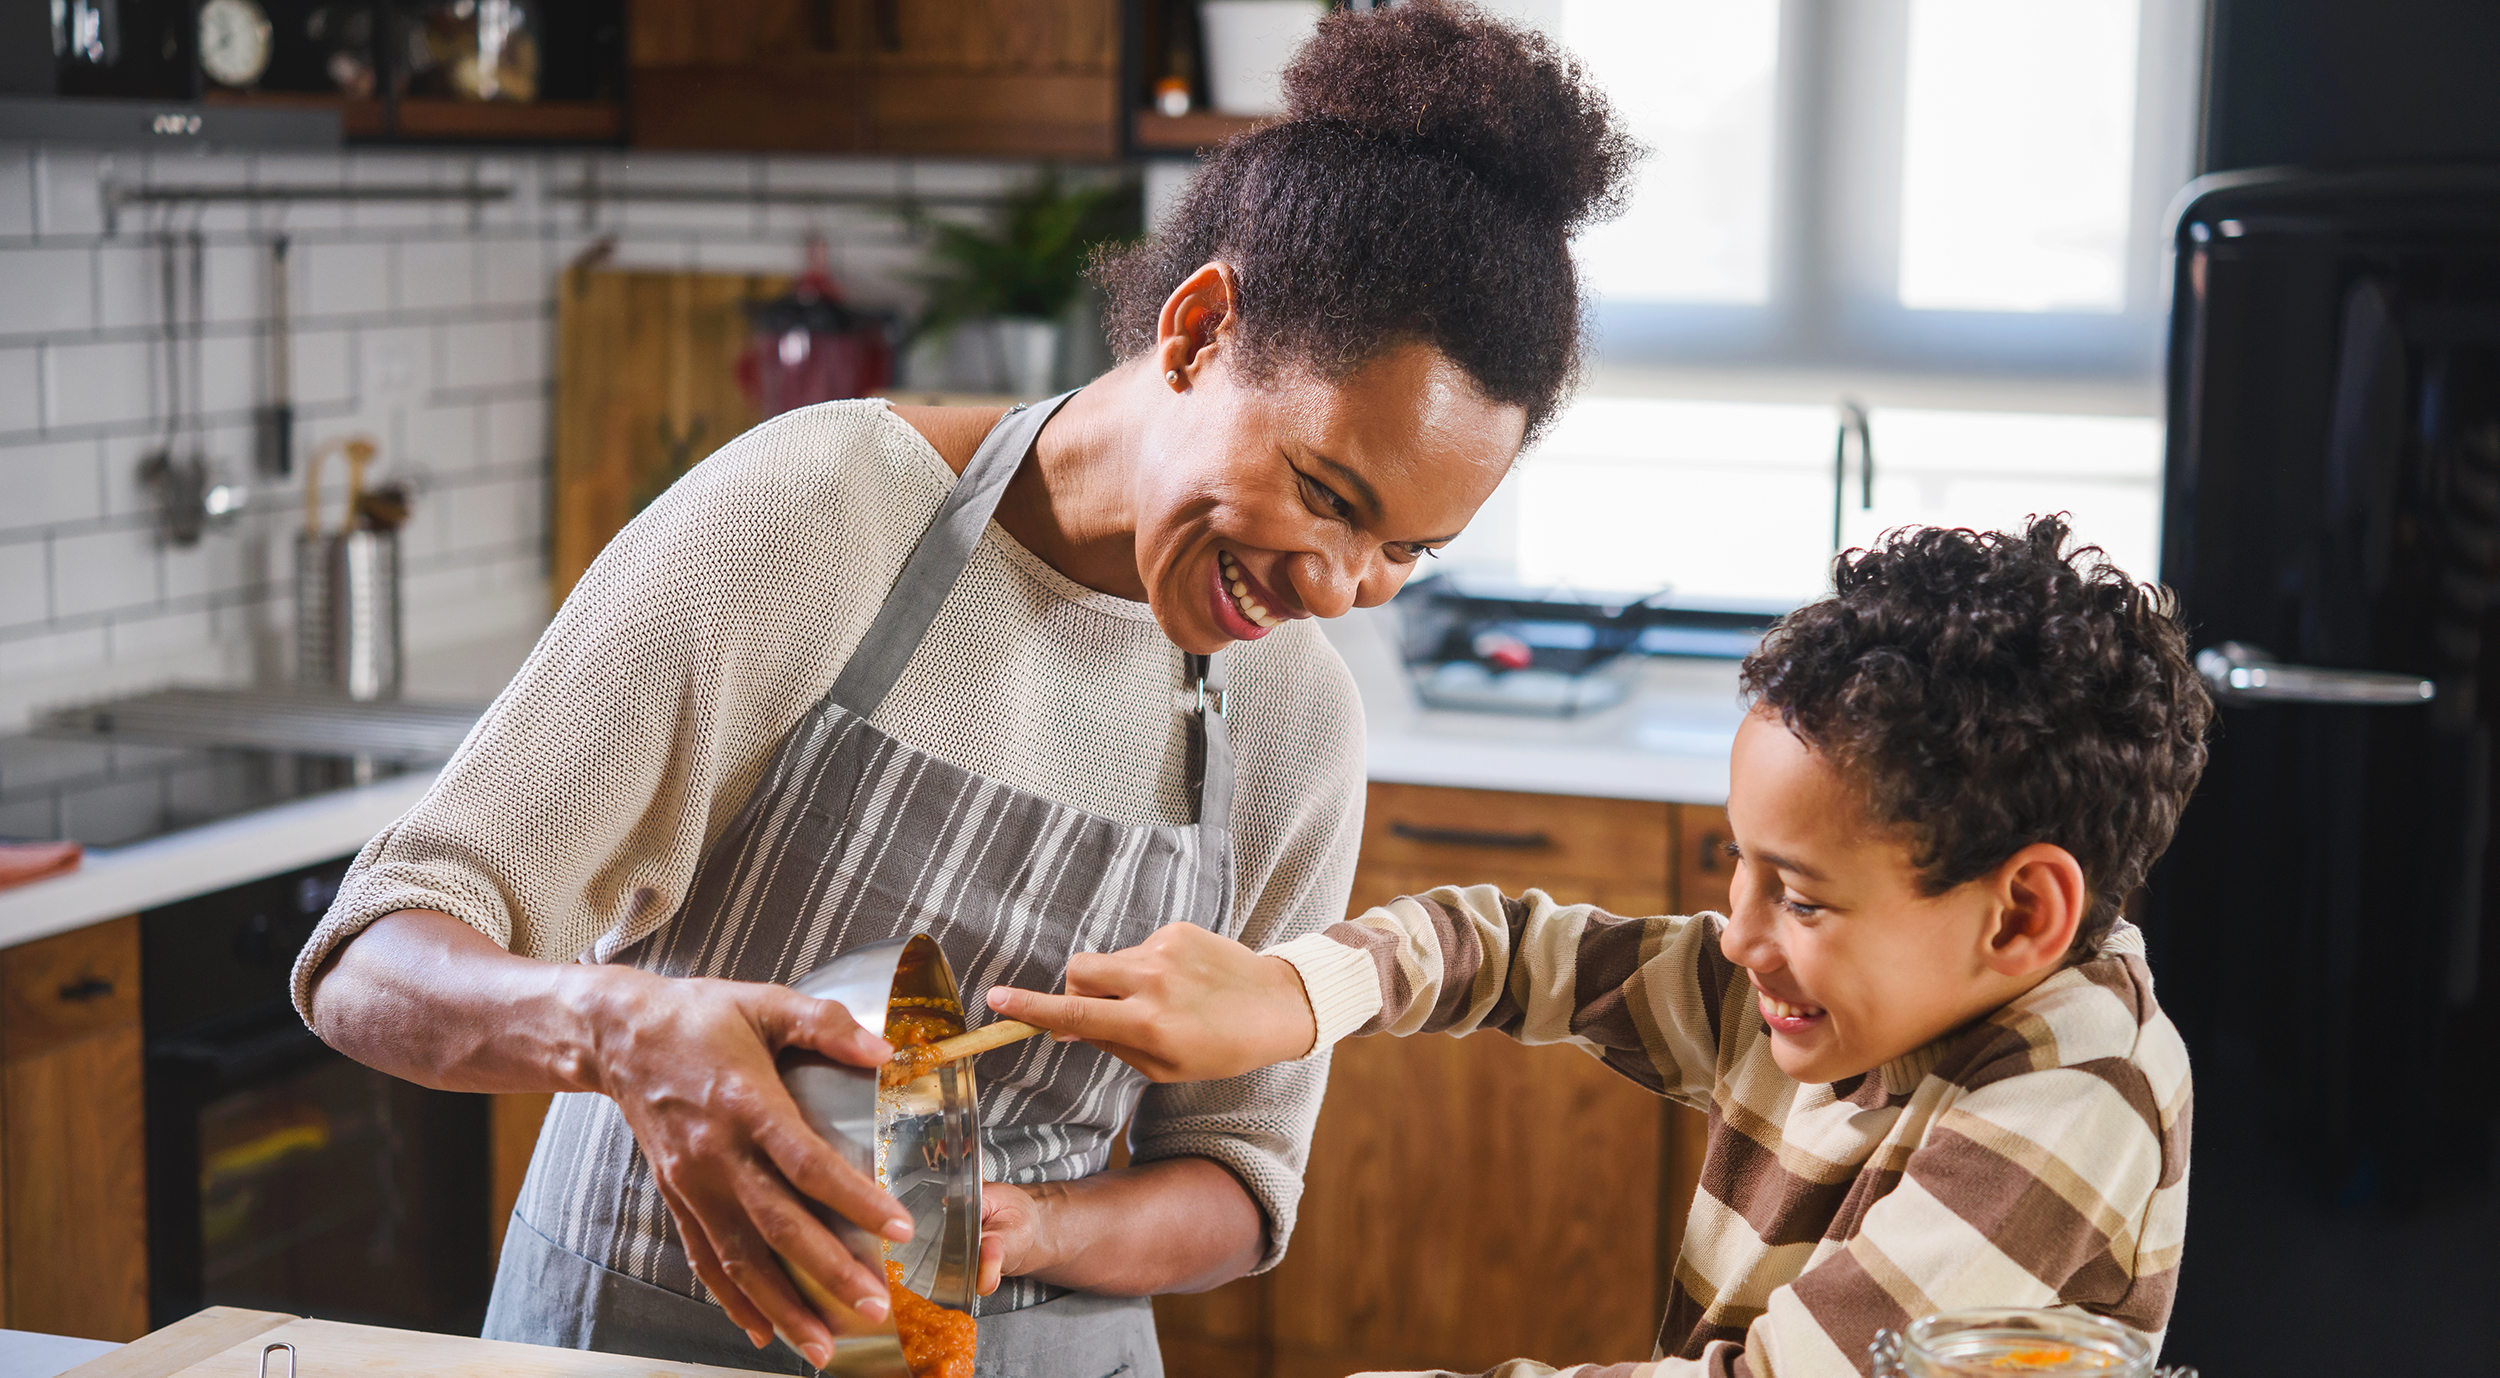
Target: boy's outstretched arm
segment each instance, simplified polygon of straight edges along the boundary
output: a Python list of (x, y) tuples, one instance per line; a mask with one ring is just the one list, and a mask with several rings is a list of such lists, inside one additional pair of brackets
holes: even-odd
[[(1811, 1162), (1810, 1147), (1737, 1142), (1707, 1170), (1689, 1220), (1670, 1327), (1704, 1320), (1717, 1334), (1696, 1357), (1568, 1368), (1515, 1359), (1478, 1378), (1859, 1378), (1875, 1333), (1935, 1312), (1976, 1307), (2075, 1308), (2097, 1314), (2159, 1341), (2175, 1290), (2185, 1224), (2189, 1082), (2175, 1035), (2153, 1038), (2131, 1056), (2095, 1057), (2070, 1066), (2029, 1066), (2055, 1057), (2055, 1042), (2031, 1046), (2046, 1025), (2012, 1028), (1998, 1055), (1946, 1079), (1965, 1088), (1944, 1108), (1905, 1162), (1899, 1183), (1867, 1208), (1846, 1241), (1825, 1237), (1802, 1274), (1762, 1296), (1747, 1295), (1747, 1262), (1765, 1246), (1745, 1217), (1777, 1218), (1784, 1194), (1828, 1190), (1783, 1166), (1783, 1151)], [(1359, 1375), (1364, 1378), (1458, 1378), (1437, 1374)], [(1705, 1316), (1692, 1300), (1696, 1294), (1715, 1297)]]
[(990, 992), (991, 1009), (1101, 1046), (1158, 1081), (1212, 1079), (1315, 1053), (1347, 1034), (1501, 1031), (1528, 1043), (1573, 1043), (1654, 1091), (1690, 1101), (1706, 1100), (1715, 1066), (1719, 999), (1737, 973), (1718, 950), (1717, 923), (1701, 917), (1620, 918), (1584, 905), (1560, 905), (1537, 889), (1513, 898), (1490, 886), (1441, 887), (1397, 900), (1262, 954), (1200, 929), (1176, 924), (1130, 950), (1071, 958), (1064, 996), (1003, 988)]

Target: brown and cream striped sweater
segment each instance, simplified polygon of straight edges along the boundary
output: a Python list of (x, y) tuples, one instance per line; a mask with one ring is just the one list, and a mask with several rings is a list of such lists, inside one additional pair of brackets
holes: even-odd
[(1860, 1077), (1829, 1085), (1799, 1084), (1776, 1066), (1749, 975), (1720, 952), (1721, 916), (1630, 918), (1477, 885), (1406, 897), (1273, 951), (1303, 970), (1324, 1034), (1500, 1031), (1524, 1042), (1573, 1044), (1649, 1089), (1708, 1111), (1709, 1145), (1656, 1349), (1650, 1361), (1560, 1368), (1516, 1359), (1485, 1378), (1686, 1378), (1691, 1374), (1801, 1378), (1864, 1374), (1874, 1333), (1937, 1310), (1984, 1305), (2081, 1308), (2159, 1338), (2171, 1308), (2185, 1223), (2190, 1081), (2184, 1044), (2156, 1003), (2139, 932), (2122, 922), (2091, 960), (2060, 971), (1990, 1016)]

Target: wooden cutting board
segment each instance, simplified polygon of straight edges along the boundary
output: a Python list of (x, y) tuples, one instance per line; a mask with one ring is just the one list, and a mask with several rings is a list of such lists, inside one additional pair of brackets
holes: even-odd
[(577, 264), (559, 281), (551, 593), (559, 603), (611, 537), (679, 473), (757, 421), (736, 379), (735, 364), (751, 335), (745, 304), (775, 299), (787, 290), (790, 278), (772, 275), (612, 270)]
[[(304, 1378), (349, 1374), (423, 1374), (433, 1378), (728, 1378), (741, 1370), (308, 1319), (228, 1308), (211, 1308), (69, 1371), (63, 1378), (255, 1378), (264, 1346), (285, 1341), (296, 1347), (296, 1372)], [(284, 1355), (272, 1356), (269, 1372), (275, 1378), (286, 1373)]]

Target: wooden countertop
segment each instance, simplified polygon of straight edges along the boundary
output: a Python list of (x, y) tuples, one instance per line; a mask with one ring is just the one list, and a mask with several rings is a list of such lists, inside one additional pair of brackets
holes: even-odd
[[(255, 1378), (263, 1346), (281, 1341), (295, 1345), (300, 1373), (307, 1375), (384, 1371), (415, 1372), (447, 1378), (723, 1378), (744, 1371), (602, 1353), (561, 1349), (300, 1318), (284, 1314), (213, 1306), (69, 1371), (61, 1378)], [(272, 1376), (285, 1373), (282, 1357), (270, 1367)]]

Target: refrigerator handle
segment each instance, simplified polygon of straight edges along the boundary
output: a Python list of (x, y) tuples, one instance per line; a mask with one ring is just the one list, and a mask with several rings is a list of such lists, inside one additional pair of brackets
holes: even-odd
[(2435, 683), (2417, 676), (2282, 664), (2262, 649), (2238, 642), (2223, 642), (2196, 652), (2195, 666), (2219, 702), (2255, 705), (2289, 703), (2364, 706), (2403, 706), (2427, 703), (2435, 697)]

